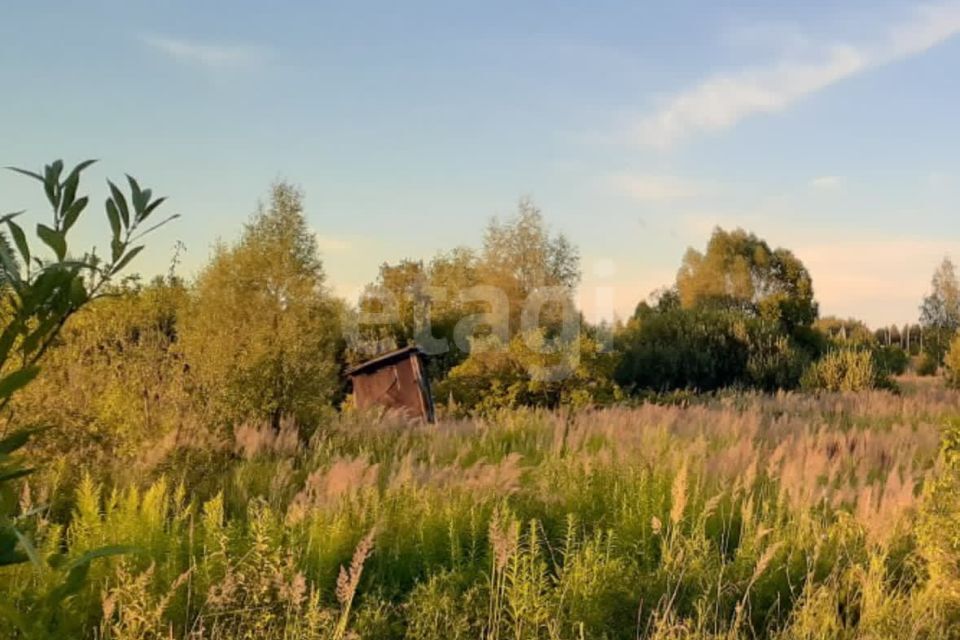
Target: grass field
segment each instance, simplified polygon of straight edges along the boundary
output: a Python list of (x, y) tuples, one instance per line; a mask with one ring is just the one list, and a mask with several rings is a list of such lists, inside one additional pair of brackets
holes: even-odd
[[(279, 433), (250, 426), (239, 429), (233, 442), (159, 442), (142, 468), (121, 470), (83, 469), (80, 484), (42, 518), (33, 533), (43, 554), (66, 549), (64, 561), (105, 545), (130, 545), (126, 553), (94, 561), (83, 590), (61, 607), (44, 608), (44, 598), (63, 580), (63, 569), (6, 568), (0, 575), (1, 599), (15, 607), (44, 612), (30, 623), (36, 636), (117, 638), (339, 638), (492, 639), (665, 638), (941, 638), (959, 634), (958, 520), (949, 422), (960, 414), (960, 394), (914, 381), (901, 396), (880, 392), (845, 395), (735, 395), (699, 400), (685, 406), (646, 405), (572, 414), (517, 410), (487, 419), (414, 426), (368, 416), (344, 416), (305, 443), (289, 425)], [(53, 493), (57, 475), (45, 474), (20, 499), (25, 510)]]

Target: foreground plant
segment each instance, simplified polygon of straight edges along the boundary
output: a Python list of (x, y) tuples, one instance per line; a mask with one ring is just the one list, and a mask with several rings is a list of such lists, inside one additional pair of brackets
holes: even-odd
[[(0, 567), (31, 562), (39, 573), (54, 573), (57, 578), (44, 598), (38, 599), (35, 606), (58, 612), (63, 602), (80, 589), (93, 559), (117, 553), (123, 549), (110, 546), (93, 550), (69, 561), (56, 552), (43, 559), (25, 530), (31, 518), (42, 511), (41, 507), (17, 514), (17, 481), (33, 471), (17, 454), (37, 431), (36, 426), (13, 428), (9, 407), (12, 396), (36, 378), (42, 357), (56, 340), (68, 318), (105, 292), (106, 285), (117, 277), (145, 247), (136, 241), (177, 216), (172, 216), (148, 227), (148, 221), (163, 202), (128, 175), (129, 197), (112, 182), (108, 182), (110, 193), (104, 205), (111, 232), (109, 258), (102, 258), (92, 251), (74, 255), (69, 248), (68, 235), (88, 207), (89, 197), (78, 195), (81, 173), (95, 162), (91, 160), (82, 162), (65, 174), (61, 159), (45, 166), (42, 173), (16, 168), (11, 169), (40, 182), (52, 210), (51, 224), (37, 223), (35, 230), (36, 241), (31, 242), (18, 220), (23, 211), (0, 216), (0, 278), (0, 413), (5, 421), (0, 432), (8, 434), (0, 440)], [(56, 617), (41, 619), (0, 603), (0, 614), (28, 637), (56, 635)]]

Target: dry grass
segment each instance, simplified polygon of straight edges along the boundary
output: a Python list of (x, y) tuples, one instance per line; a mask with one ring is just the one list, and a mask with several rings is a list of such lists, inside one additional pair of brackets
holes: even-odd
[[(143, 638), (338, 638), (488, 639), (679, 638), (948, 637), (959, 630), (950, 612), (951, 594), (960, 592), (960, 577), (948, 570), (960, 555), (925, 530), (960, 539), (949, 514), (951, 462), (938, 454), (945, 422), (960, 411), (959, 393), (923, 384), (900, 396), (883, 393), (836, 395), (735, 395), (698, 401), (685, 407), (648, 405), (576, 413), (508, 412), (482, 419), (413, 426), (392, 418), (344, 417), (305, 443), (289, 423), (278, 433), (251, 425), (236, 429), (234, 446), (219, 446), (205, 459), (183, 457), (183, 447), (163, 445), (140, 473), (105, 474), (80, 486), (67, 517), (44, 516), (34, 533), (47, 553), (67, 543), (70, 557), (104, 543), (134, 544), (143, 552), (94, 564), (88, 586), (56, 620), (60, 637)], [(22, 567), (0, 573), (2, 597), (22, 608), (40, 603), (50, 583)], [(37, 483), (24, 498), (32, 503), (52, 490)]]

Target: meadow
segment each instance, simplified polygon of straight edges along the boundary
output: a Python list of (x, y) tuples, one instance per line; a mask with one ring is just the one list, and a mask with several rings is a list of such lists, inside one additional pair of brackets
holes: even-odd
[[(356, 306), (331, 294), (298, 188), (279, 182), (233, 244), (221, 244), (194, 279), (170, 272), (145, 284), (124, 270), (143, 248), (139, 238), (176, 217), (152, 218), (163, 200), (128, 176), (129, 196), (112, 181), (106, 204), (110, 258), (71, 252), (67, 235), (90, 200), (77, 194), (85, 161), (70, 171), (59, 160), (25, 176), (41, 182), (54, 214), (32, 245), (14, 213), (0, 218), (0, 526), (0, 638), (434, 640), (960, 638), (960, 279), (949, 259), (938, 267), (918, 325), (872, 332), (860, 320), (820, 317), (809, 273), (795, 255), (742, 230), (715, 230), (704, 252), (687, 251), (675, 283), (640, 304), (626, 322), (588, 324), (572, 305), (580, 276), (578, 251), (562, 236), (553, 236), (533, 203), (522, 201), (515, 219), (490, 222), (480, 249), (458, 248), (431, 259), (385, 264)], [(361, 411), (344, 377), (350, 365), (393, 347), (445, 344), (427, 363), (441, 420), (424, 425), (387, 410)], [(429, 309), (432, 334), (422, 335), (422, 309)]]
[(82, 471), (74, 489), (59, 485), (67, 470), (50, 469), (24, 486), (20, 501), (24, 512), (53, 495), (63, 496), (56, 508), (43, 511), (32, 533), (42, 554), (65, 554), (58, 566), (104, 545), (121, 545), (121, 553), (92, 561), (81, 590), (52, 607), (44, 604), (64, 580), (56, 566), (40, 572), (27, 563), (0, 572), (2, 603), (34, 614), (18, 632), (28, 637), (163, 638), (577, 639), (590, 638), (936, 638), (960, 636), (957, 492), (960, 476), (960, 394), (929, 380), (904, 384), (901, 395), (880, 391), (849, 394), (718, 394), (675, 405), (650, 404), (585, 411), (511, 410), (480, 418), (417, 425), (392, 416), (345, 412), (305, 439), (289, 421), (277, 432), (268, 425), (243, 424), (230, 439), (195, 441), (188, 434), (155, 442), (136, 468)]

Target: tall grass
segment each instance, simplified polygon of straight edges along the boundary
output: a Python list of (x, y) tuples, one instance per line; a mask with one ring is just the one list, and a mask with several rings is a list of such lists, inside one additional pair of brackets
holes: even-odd
[[(43, 619), (49, 637), (158, 638), (584, 639), (589, 638), (939, 638), (959, 635), (955, 611), (960, 598), (960, 520), (953, 510), (958, 456), (941, 443), (942, 424), (960, 410), (958, 393), (931, 387), (909, 394), (730, 396), (680, 407), (648, 405), (571, 414), (513, 410), (482, 419), (418, 426), (360, 415), (342, 417), (304, 443), (289, 423), (278, 433), (248, 425), (236, 430), (234, 442), (204, 441), (202, 456), (187, 453), (196, 443), (154, 443), (141, 468), (85, 469), (59, 510), (42, 512), (33, 532), (43, 554), (61, 563), (104, 544), (130, 544), (136, 551), (93, 563), (84, 589), (58, 612), (42, 607), (56, 570), (22, 566), (0, 572), (0, 598)], [(50, 476), (24, 491), (24, 510), (52, 492)]]

